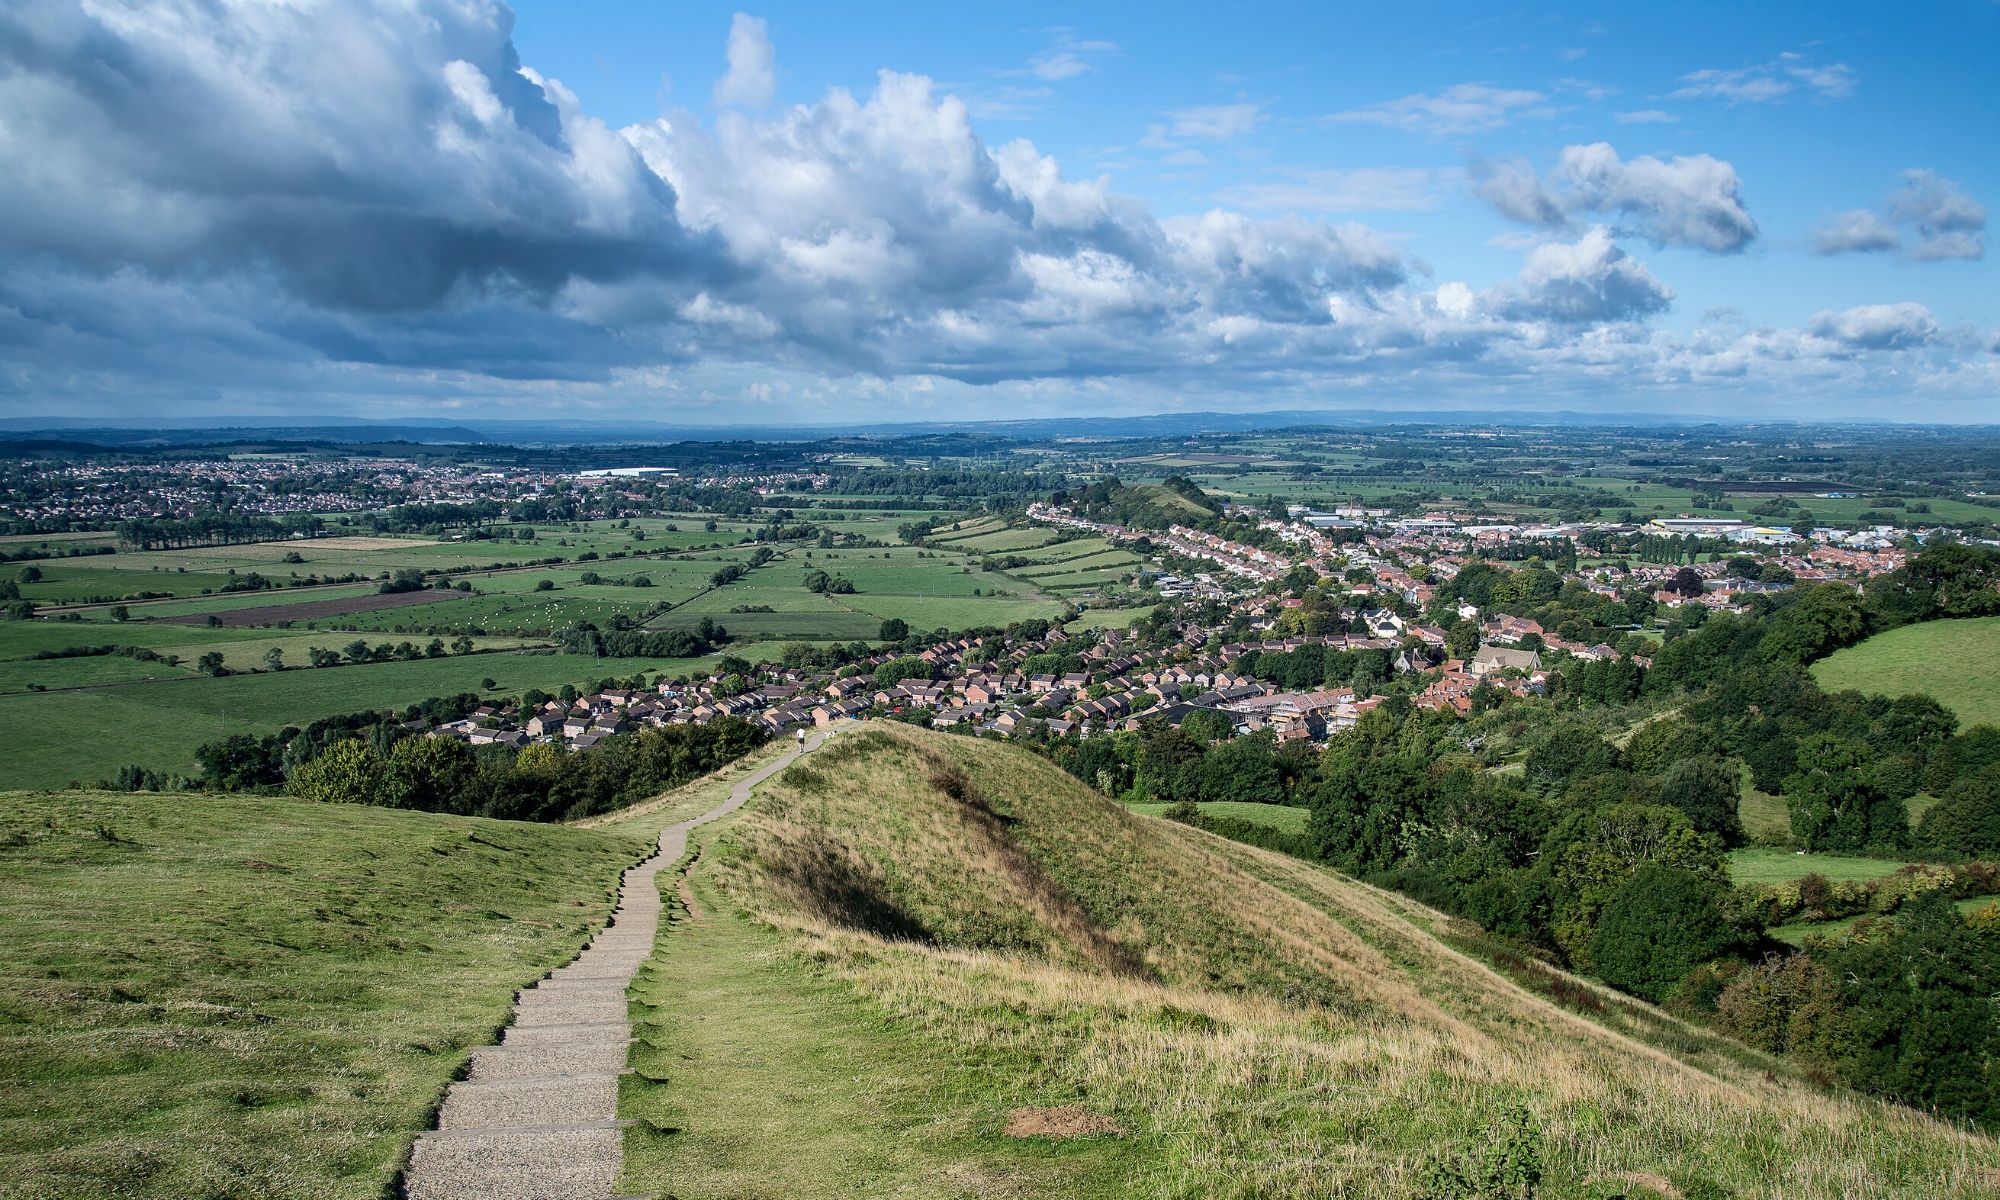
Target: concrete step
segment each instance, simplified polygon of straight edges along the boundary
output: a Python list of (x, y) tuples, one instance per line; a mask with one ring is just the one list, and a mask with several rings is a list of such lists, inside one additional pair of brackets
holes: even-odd
[(530, 1026), (511, 1026), (503, 1035), (501, 1046), (509, 1048), (550, 1045), (626, 1044), (630, 1037), (630, 1025), (623, 1021), (579, 1022)]
[(416, 1141), (406, 1182), (407, 1200), (613, 1200), (621, 1156), (620, 1131), (614, 1122), (592, 1124), (427, 1134)]
[(617, 1073), (625, 1068), (628, 1048), (623, 1041), (612, 1044), (560, 1045), (504, 1047), (484, 1047), (473, 1052), (468, 1078), (480, 1082), (531, 1076), (541, 1077), (583, 1073)]
[(614, 1073), (546, 1078), (528, 1078), (490, 1082), (461, 1081), (450, 1088), (438, 1120), (439, 1131), (451, 1132), (494, 1126), (554, 1126), (568, 1122), (610, 1120), (616, 1117), (618, 1078)]
[(526, 996), (518, 1007), (512, 1028), (530, 1028), (544, 1026), (627, 1020), (629, 1008), (622, 999), (615, 1001), (575, 998), (558, 998), (553, 996), (531, 1004)]

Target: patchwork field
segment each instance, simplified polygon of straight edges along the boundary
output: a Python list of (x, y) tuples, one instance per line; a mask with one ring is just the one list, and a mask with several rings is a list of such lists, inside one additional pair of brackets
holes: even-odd
[(457, 594), (447, 590), (428, 588), (411, 592), (363, 594), (224, 610), (153, 618), (160, 621), (191, 625), (219, 624), (230, 627), (262, 626), (306, 622), (351, 614), (401, 609), (452, 600)]

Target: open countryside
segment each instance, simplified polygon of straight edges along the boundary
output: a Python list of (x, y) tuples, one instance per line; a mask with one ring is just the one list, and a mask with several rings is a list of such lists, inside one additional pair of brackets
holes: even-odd
[(983, 9), (517, 0), (8, 0), (0, 17), (0, 823), (0, 1200), (1993, 1200), (2000, 1188), (2000, 264), (1990, 251), (2000, 5), (1818, 6), (1236, 6), (1221, 20), (1047, 0)]

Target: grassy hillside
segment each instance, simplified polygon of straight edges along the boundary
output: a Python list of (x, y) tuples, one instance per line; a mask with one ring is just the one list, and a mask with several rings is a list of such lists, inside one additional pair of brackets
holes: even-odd
[[(1197, 806), (1205, 816), (1234, 818), (1267, 826), (1289, 834), (1304, 834), (1310, 813), (1306, 808), (1286, 805), (1227, 801), (1202, 802)], [(1159, 816), (1171, 806), (1163, 802), (1142, 802), (1129, 805), (1131, 811), (1151, 816)]]
[(1926, 692), (1958, 714), (1962, 726), (1985, 724), (2000, 727), (2000, 616), (1923, 622), (1882, 633), (1832, 655), (1812, 667), (1814, 676), (1823, 688), (1894, 696)]
[(618, 873), (644, 852), (640, 840), (615, 834), (275, 799), (87, 794), (0, 797), (0, 1131), (0, 1195), (29, 1197), (379, 1198), (471, 1047), (489, 1042), (507, 1018), (513, 990), (573, 956), (607, 913)]
[[(643, 1122), (628, 1138), (627, 1190), (729, 1196), (758, 1177), (758, 1146), (787, 1145), (799, 1195), (1031, 1195), (1208, 1197), (1472, 1194), (1462, 1169), (1502, 1132), (1540, 1156), (1543, 1196), (1989, 1195), (2000, 1146), (1914, 1113), (1817, 1089), (1779, 1064), (1594, 986), (1513, 959), (1504, 975), (1476, 957), (1477, 933), (1428, 909), (1321, 869), (1119, 808), (1020, 749), (881, 725), (840, 739), (781, 775), (742, 817), (710, 830), (691, 893), (702, 914), (665, 935), (659, 965), (641, 984), (655, 1008), (623, 1110)], [(759, 1005), (748, 1044), (715, 1017), (734, 999)], [(1026, 1120), (1093, 1134), (1070, 1141), (1006, 1136)]]

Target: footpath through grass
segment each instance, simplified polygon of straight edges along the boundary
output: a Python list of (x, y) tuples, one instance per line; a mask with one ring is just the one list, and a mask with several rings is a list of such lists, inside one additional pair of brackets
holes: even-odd
[(491, 1041), (508, 1018), (513, 991), (572, 957), (607, 914), (619, 872), (645, 851), (634, 838), (571, 829), (278, 799), (81, 793), (56, 796), (0, 795), (0, 1102), (0, 1197), (77, 1197), (379, 1199), (471, 1048)]
[[(1004, 1136), (1010, 1110), (1008, 1073), (973, 1072), (946, 1044), (899, 1028), (850, 989), (814, 970), (772, 932), (751, 922), (696, 871), (693, 884), (699, 916), (680, 914), (665, 927), (654, 957), (636, 983), (634, 1070), (621, 1087), (620, 1116), (640, 1122), (626, 1137), (623, 1192), (669, 1194), (684, 1200), (754, 1197), (875, 1198), (1108, 1197), (1124, 1195), (1130, 1143), (1102, 1136), (1066, 1141)], [(677, 903), (674, 873), (661, 874), (670, 908)]]

